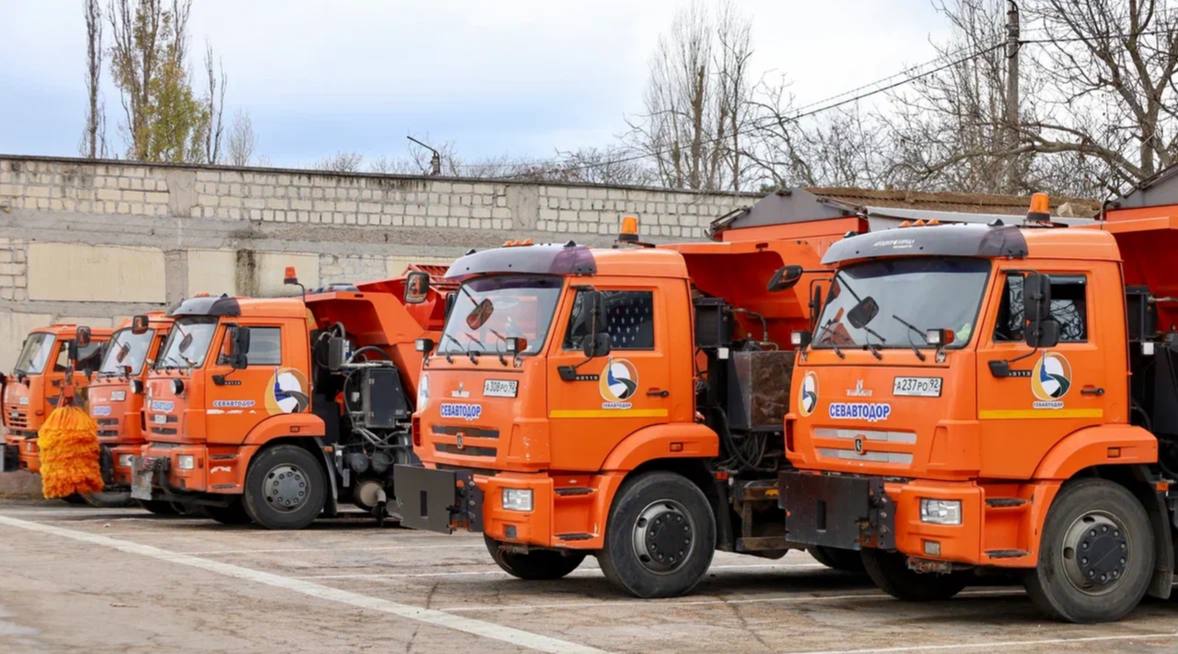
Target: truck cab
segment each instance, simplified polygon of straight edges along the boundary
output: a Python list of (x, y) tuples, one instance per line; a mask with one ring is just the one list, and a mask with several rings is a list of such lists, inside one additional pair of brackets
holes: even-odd
[[(1022, 576), (1035, 604), (1058, 618), (1082, 622), (1115, 619), (1127, 613), (1145, 594), (1169, 595), (1173, 566), (1169, 476), (1159, 466), (1159, 440), (1149, 429), (1156, 413), (1129, 382), (1168, 362), (1167, 336), (1153, 327), (1166, 299), (1147, 286), (1127, 286), (1124, 271), (1142, 261), (1124, 256), (1114, 233), (1127, 230), (1110, 221), (1076, 229), (1053, 226), (1043, 218), (1039, 226), (979, 225), (919, 226), (849, 237), (831, 246), (823, 258), (825, 301), (801, 342), (786, 429), (786, 453), (793, 466), (780, 474), (781, 504), (786, 514), (786, 539), (800, 546), (859, 551), (868, 573), (883, 590), (907, 600), (945, 599), (957, 593), (978, 571), (1002, 570)], [(1151, 235), (1173, 243), (1172, 225)], [(1163, 272), (1151, 275), (1152, 283), (1171, 278)]]
[(122, 504), (128, 499), (131, 479), (131, 460), (143, 446), (145, 428), (143, 415), (146, 380), (170, 331), (172, 319), (161, 312), (152, 312), (127, 319), (114, 332), (101, 363), (88, 388), (89, 412), (98, 427), (101, 468), (106, 489), (87, 500), (104, 504)]
[(51, 411), (61, 403), (66, 396), (71, 396), (84, 405), (86, 398), (85, 391), (93, 371), (97, 370), (112, 332), (109, 328), (94, 328), (72, 324), (58, 323), (31, 331), (25, 340), (11, 375), (0, 374), (0, 392), (3, 398), (4, 454), (0, 470), (21, 469), (37, 472), (41, 468), (36, 440), (38, 430)]
[(144, 502), (200, 506), (215, 519), (225, 522), (253, 521), (269, 528), (302, 528), (324, 512), (332, 515), (341, 501), (351, 501), (383, 515), (387, 481), (393, 462), (409, 462), (409, 420), (420, 357), (412, 345), (434, 323), (440, 326), (444, 300), (436, 289), (411, 308), (403, 302), (407, 278), (358, 285), (344, 285), (295, 297), (267, 299), (204, 296), (185, 300), (168, 313), (175, 322), (146, 382), (145, 420), (147, 442), (133, 462), (132, 496)]
[[(786, 262), (817, 263), (818, 251), (807, 240), (700, 243), (644, 248), (625, 228), (618, 248), (517, 244), (467, 255), (452, 265), (445, 279), (461, 282), (439, 339), (420, 343), (425, 354), (414, 417), (414, 448), (425, 467), (399, 466), (393, 476), (403, 525), (446, 532), (457, 528), (483, 532), (491, 556), (506, 572), (526, 579), (557, 578), (575, 569), (588, 553), (597, 554), (609, 579), (632, 594), (648, 597), (685, 593), (701, 579), (716, 547), (772, 557), (784, 554), (780, 513), (769, 490), (775, 482), (792, 357), (788, 334), (806, 321), (806, 300), (792, 293), (768, 294), (765, 284)], [(778, 515), (778, 519), (752, 520), (758, 514)]]

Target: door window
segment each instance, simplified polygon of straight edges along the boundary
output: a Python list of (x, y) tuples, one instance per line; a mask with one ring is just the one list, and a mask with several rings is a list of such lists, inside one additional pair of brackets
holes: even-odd
[[(606, 316), (606, 327), (611, 338), (611, 350), (654, 350), (653, 291), (620, 291), (601, 291), (605, 298)], [(584, 338), (588, 336), (589, 322), (584, 315), (587, 308), (588, 291), (577, 291), (563, 345), (564, 349), (578, 349), (583, 347)]]
[[(1082, 275), (1051, 275), (1051, 317), (1060, 324), (1060, 342), (1086, 342), (1088, 338), (1087, 327), (1086, 278)], [(1022, 341), (1024, 337), (1023, 294), (1023, 275), (1019, 273), (1007, 274), (994, 335), (995, 341), (1002, 342)]]

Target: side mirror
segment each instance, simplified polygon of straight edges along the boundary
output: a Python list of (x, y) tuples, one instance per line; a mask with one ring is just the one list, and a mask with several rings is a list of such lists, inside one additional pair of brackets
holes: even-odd
[(228, 329), (224, 340), (221, 359), (233, 369), (244, 369), (248, 363), (247, 355), (250, 345), (250, 328), (232, 324)]
[(120, 343), (118, 351), (115, 356), (116, 356), (116, 363), (122, 363), (126, 358), (130, 352), (130, 345), (127, 343)]
[(1028, 325), (1025, 335), (1026, 343), (1032, 347), (1037, 348), (1051, 348), (1058, 344), (1060, 336), (1060, 326), (1059, 322), (1053, 319), (1040, 320), (1034, 327)]
[(494, 311), (494, 306), (489, 298), (483, 298), (472, 310), (466, 317), (466, 324), (471, 330), (476, 330), (482, 327), (489, 319)]
[(820, 286), (815, 285), (812, 290), (809, 305), (811, 325), (813, 326), (817, 321), (822, 309), (823, 294), (822, 289)]
[(429, 273), (418, 271), (407, 273), (403, 298), (405, 304), (420, 304), (425, 302), (428, 296), (428, 292), (430, 287), (430, 278)]
[(75, 338), (75, 342), (78, 348), (83, 348), (89, 346), (91, 342), (91, 329), (87, 326), (79, 326), (76, 331)]
[(867, 296), (858, 302), (847, 314), (847, 319), (850, 324), (857, 329), (861, 329), (869, 323), (878, 315), (879, 307), (873, 297)]
[[(1051, 334), (1044, 332), (1045, 323), (1052, 322), (1050, 313), (1051, 303), (1051, 291), (1050, 278), (1046, 275), (1040, 273), (1030, 272), (1023, 279), (1023, 299), (1024, 335), (1026, 343), (1033, 347), (1050, 347), (1058, 343), (1059, 324), (1055, 324), (1054, 328), (1055, 340), (1050, 339)], [(1047, 332), (1051, 331), (1052, 327), (1047, 327)]]
[(804, 272), (802, 266), (796, 265), (786, 265), (776, 270), (773, 274), (767, 286), (768, 292), (777, 292), (789, 289), (796, 285)]
[(140, 335), (147, 332), (149, 325), (149, 320), (147, 315), (140, 314), (132, 317), (131, 326), (131, 333), (135, 335)]
[(448, 318), (455, 304), (457, 297), (456, 293), (452, 292), (445, 295), (444, 308), (444, 317)]
[(607, 355), (611, 350), (611, 340), (607, 326), (607, 311), (604, 293), (596, 290), (590, 290), (587, 295), (588, 307), (588, 313), (587, 317), (588, 329), (583, 344), (583, 349), (586, 357), (593, 358)]

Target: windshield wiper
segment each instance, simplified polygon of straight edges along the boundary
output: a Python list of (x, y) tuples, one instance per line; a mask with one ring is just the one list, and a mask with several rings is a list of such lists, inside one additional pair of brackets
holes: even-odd
[(474, 344), (478, 345), (480, 349), (479, 350), (469, 349), (467, 353), (473, 363), (477, 361), (478, 356), (487, 348), (475, 335), (465, 331), (464, 335)]
[[(818, 336), (815, 340), (816, 342), (820, 342), (827, 334), (831, 329), (834, 324), (836, 324), (835, 320), (831, 317), (823, 326)], [(845, 359), (845, 355), (834, 340), (829, 340), (828, 342), (833, 350), (840, 359)]]
[[(892, 317), (906, 327), (912, 332), (916, 332), (923, 339), (925, 335), (922, 330), (911, 323), (901, 318), (897, 314), (892, 314)], [(913, 351), (917, 357), (922, 362), (926, 360), (926, 355), (920, 351), (919, 346), (912, 341), (910, 332), (907, 339)]]
[(868, 327), (864, 326), (863, 328), (866, 334), (874, 336), (879, 340), (878, 344), (874, 343), (868, 338), (864, 344), (864, 348), (869, 350), (877, 360), (882, 360), (882, 355), (880, 352), (882, 345), (887, 343), (886, 339), (876, 332)]

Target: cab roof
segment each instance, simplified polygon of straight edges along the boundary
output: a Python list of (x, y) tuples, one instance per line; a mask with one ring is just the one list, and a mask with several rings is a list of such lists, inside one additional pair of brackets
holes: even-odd
[(168, 315), (173, 318), (202, 316), (211, 317), (241, 317), (305, 318), (307, 308), (300, 297), (260, 298), (233, 297), (226, 295), (219, 296), (198, 296), (182, 300), (169, 311)]
[[(73, 323), (54, 323), (49, 325), (31, 330), (31, 333), (50, 333), (57, 337), (71, 337), (75, 335), (76, 331), (79, 326), (86, 326)], [(106, 327), (90, 327), (91, 331), (91, 337), (94, 339), (106, 339), (113, 333), (114, 329)]]
[(832, 265), (854, 260), (919, 256), (944, 256), (998, 258), (1071, 258), (1091, 260), (1119, 260), (1120, 256), (1114, 240), (1110, 235), (1094, 229), (1038, 227), (1019, 227), (1011, 225), (976, 225), (954, 224), (890, 229), (849, 237), (832, 245), (821, 260), (824, 265)]
[(470, 253), (454, 262), (446, 274), (447, 279), (461, 281), (476, 276), (496, 274), (536, 274), (570, 276), (615, 275), (657, 277), (687, 277), (687, 268), (681, 254), (667, 249), (639, 247), (607, 248), (591, 248), (570, 242), (563, 245), (551, 244), (504, 247)]

